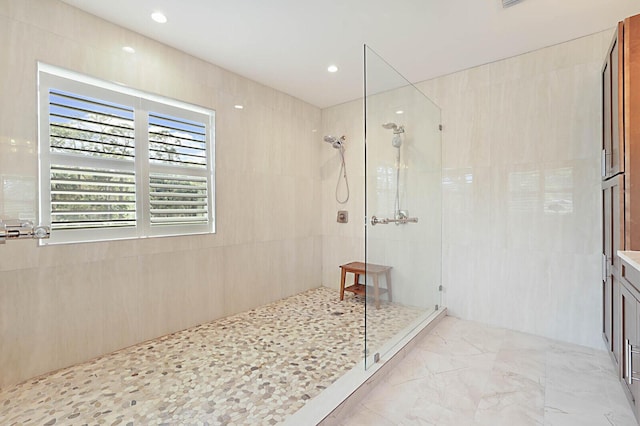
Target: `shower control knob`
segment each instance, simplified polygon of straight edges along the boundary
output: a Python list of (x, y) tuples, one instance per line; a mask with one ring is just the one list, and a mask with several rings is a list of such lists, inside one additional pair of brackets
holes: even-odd
[(45, 239), (50, 237), (50, 228), (45, 226), (38, 226), (34, 227), (33, 232), (34, 238), (39, 239)]

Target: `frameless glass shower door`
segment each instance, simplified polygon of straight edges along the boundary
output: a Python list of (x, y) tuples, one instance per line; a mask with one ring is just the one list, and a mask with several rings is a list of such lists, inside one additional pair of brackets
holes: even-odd
[(440, 306), (441, 260), (441, 156), (440, 109), (370, 48), (364, 46), (365, 92), (365, 216), (366, 301), (365, 314), (365, 364), (368, 368)]

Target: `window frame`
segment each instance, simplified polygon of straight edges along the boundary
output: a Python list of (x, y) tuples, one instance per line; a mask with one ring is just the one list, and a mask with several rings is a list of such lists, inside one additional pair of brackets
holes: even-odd
[[(209, 109), (108, 82), (39, 62), (38, 67), (38, 115), (39, 203), (38, 210), (40, 224), (51, 226), (51, 165), (63, 166), (105, 168), (126, 172), (133, 172), (135, 176), (135, 186), (136, 226), (113, 228), (52, 229), (51, 238), (39, 240), (40, 245), (89, 242), (156, 237), (211, 234), (216, 232), (215, 195), (215, 110)], [(119, 159), (92, 157), (81, 154), (51, 152), (49, 104), (49, 89), (55, 89), (129, 106), (134, 109), (135, 158), (131, 161)], [(153, 173), (195, 176), (207, 179), (207, 222), (191, 224), (151, 224), (150, 177)], [(155, 163), (149, 159), (149, 112), (161, 114), (202, 123), (206, 125), (206, 168), (201, 168)]]

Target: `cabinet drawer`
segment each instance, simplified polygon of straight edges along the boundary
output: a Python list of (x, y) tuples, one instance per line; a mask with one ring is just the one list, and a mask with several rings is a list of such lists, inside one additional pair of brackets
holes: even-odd
[[(640, 271), (631, 266), (626, 262), (622, 259), (621, 265), (621, 269), (620, 273), (622, 278), (631, 286), (632, 286), (634, 291), (640, 293)], [(638, 297), (638, 295), (635, 296)]]

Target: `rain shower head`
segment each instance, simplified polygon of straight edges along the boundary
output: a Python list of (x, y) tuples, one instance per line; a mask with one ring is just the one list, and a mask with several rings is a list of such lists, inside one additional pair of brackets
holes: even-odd
[(399, 127), (396, 123), (391, 122), (387, 122), (387, 123), (382, 124), (382, 128), (389, 129), (393, 130), (394, 134), (404, 133), (404, 126), (400, 125)]
[(332, 144), (333, 148), (337, 149), (342, 148), (344, 141), (345, 143), (346, 137), (344, 136), (340, 136), (342, 137), (338, 138), (334, 136), (326, 135), (328, 136), (324, 136), (324, 141), (328, 143)]

